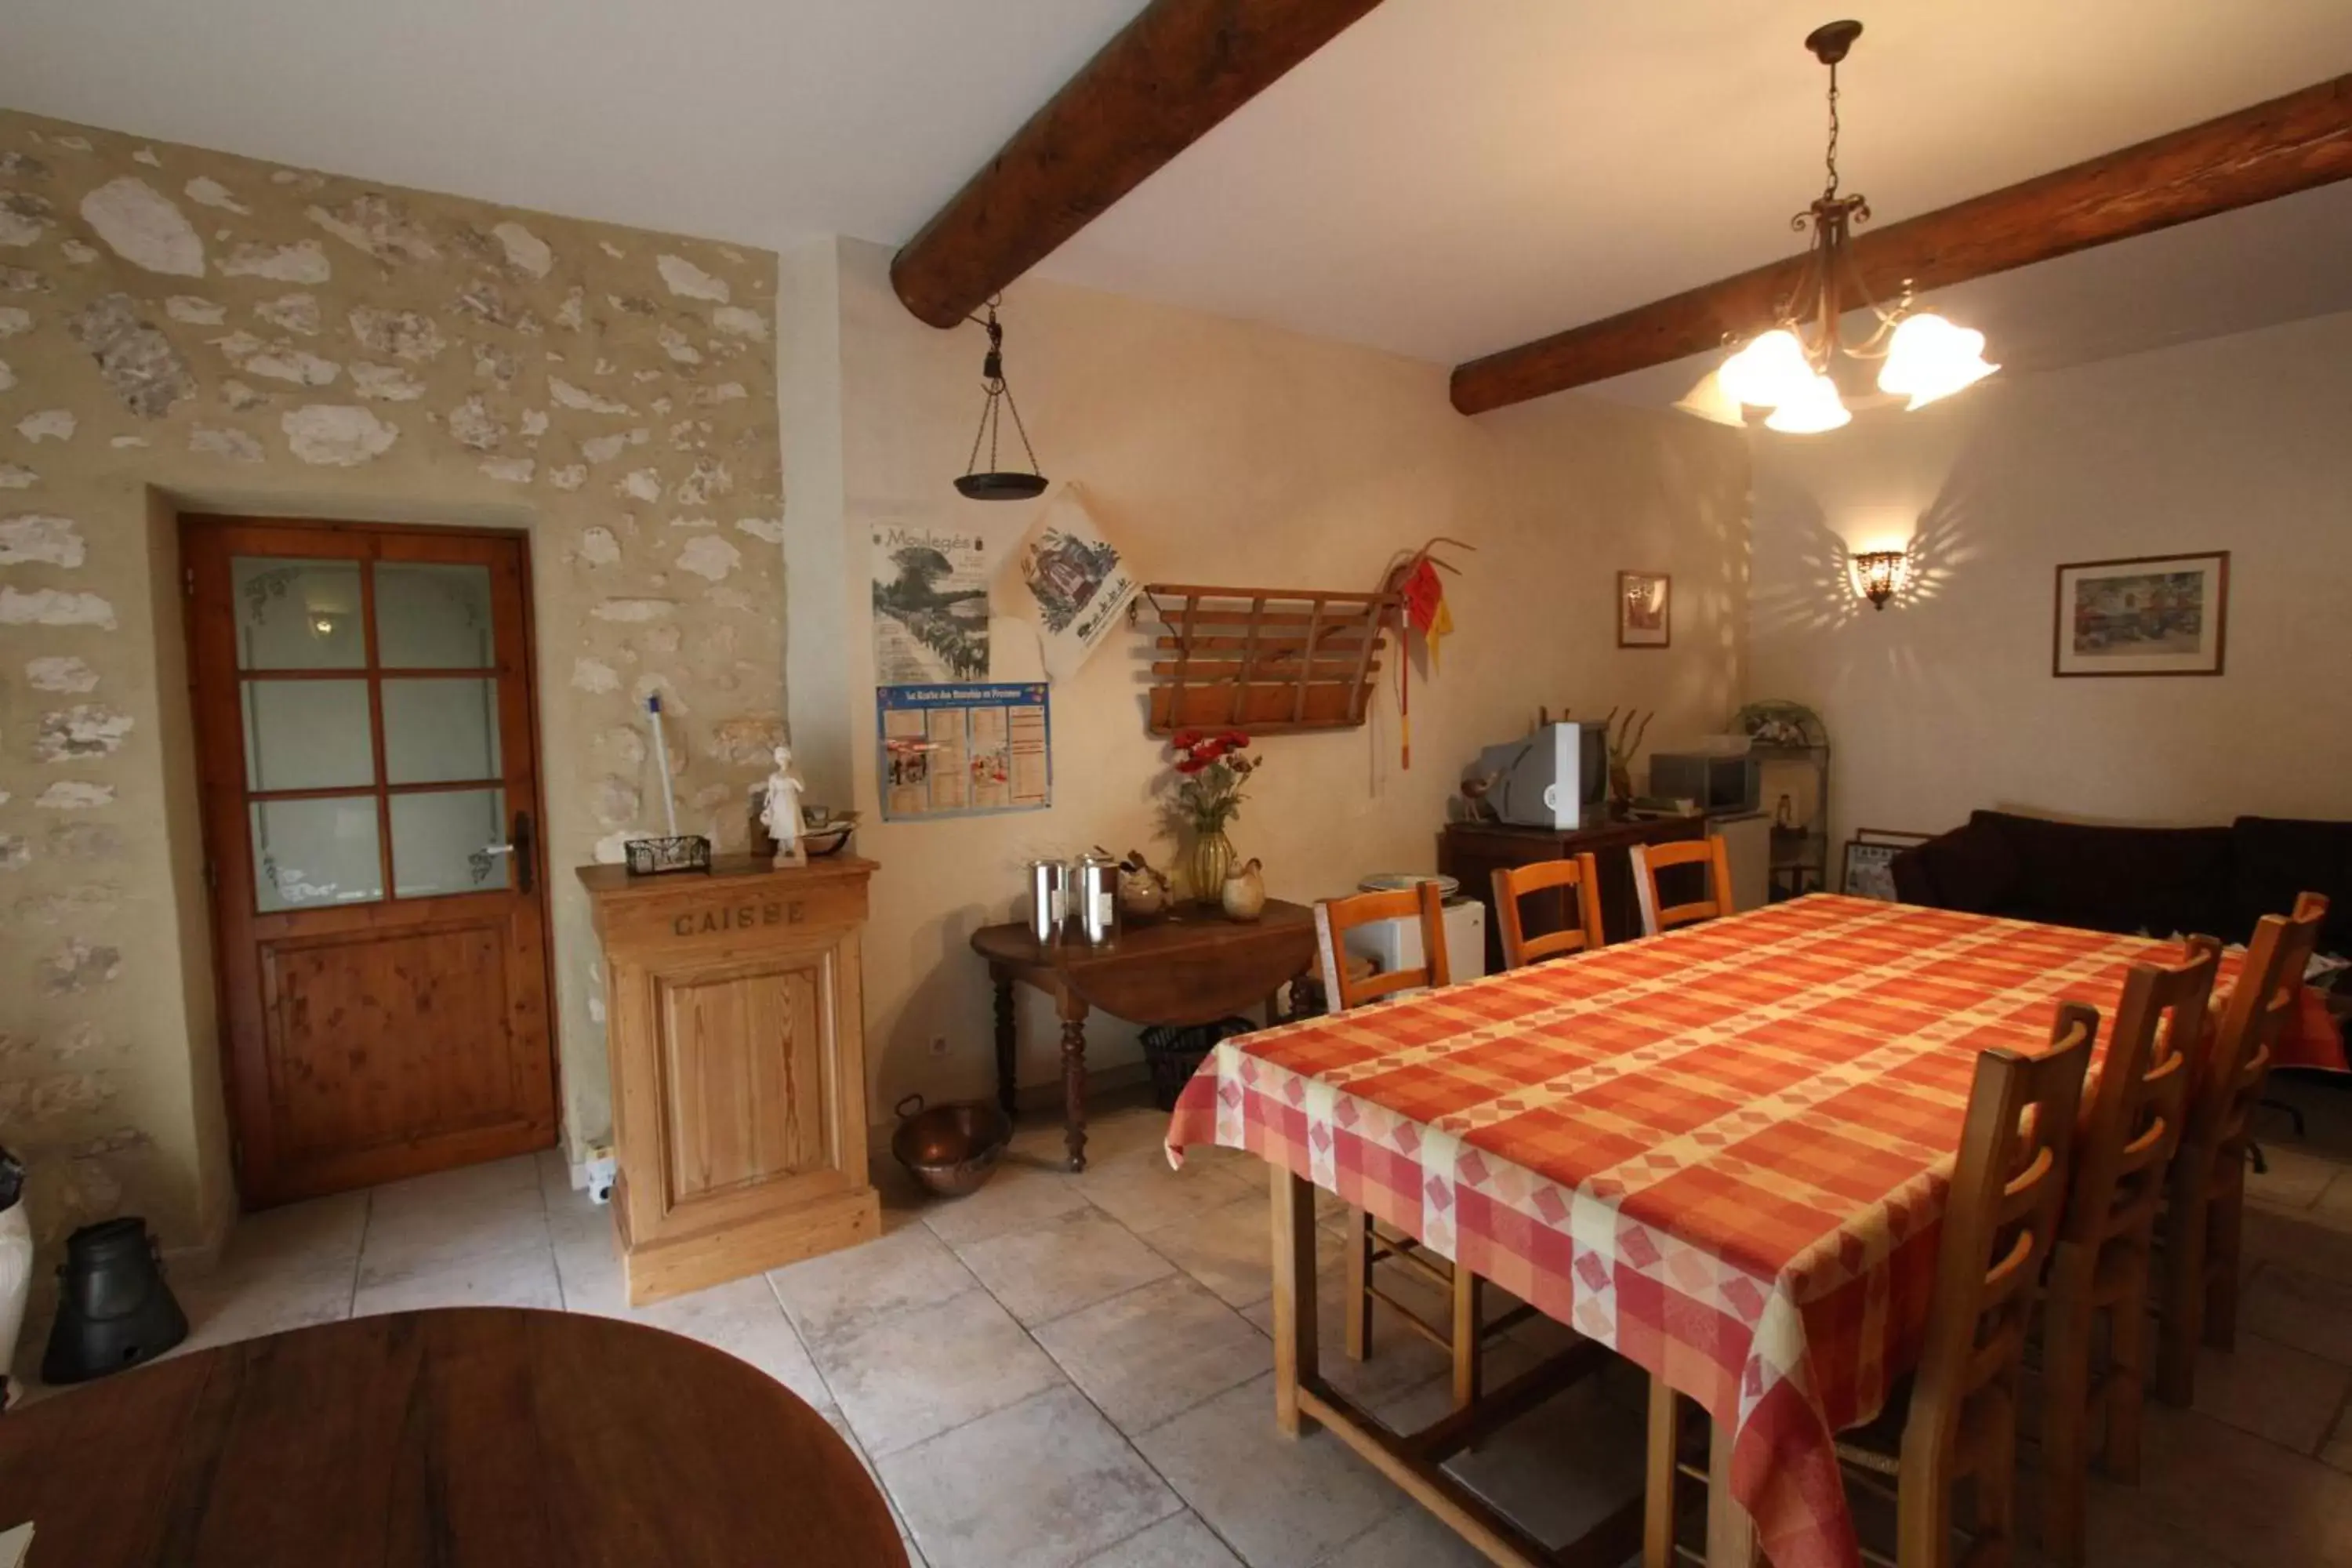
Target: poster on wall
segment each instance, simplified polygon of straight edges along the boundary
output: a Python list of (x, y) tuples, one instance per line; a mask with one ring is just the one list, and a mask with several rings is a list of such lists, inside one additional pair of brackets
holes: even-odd
[(899, 684), (877, 688), (878, 774), (884, 819), (910, 820), (1045, 809), (1051, 801), (1050, 717), (1046, 684), (1028, 683)]
[(1075, 672), (1114, 627), (1138, 593), (1139, 586), (1128, 559), (1103, 533), (1076, 487), (1066, 483), (1056, 491), (1014, 550), (1002, 599), (1011, 613), (1035, 623), (1039, 631), (1048, 679), (1064, 679)]
[(871, 558), (874, 654), (878, 685), (908, 685), (985, 679), (989, 674), (990, 619), (986, 548), (976, 533), (953, 534), (930, 527), (891, 525), (873, 531)]

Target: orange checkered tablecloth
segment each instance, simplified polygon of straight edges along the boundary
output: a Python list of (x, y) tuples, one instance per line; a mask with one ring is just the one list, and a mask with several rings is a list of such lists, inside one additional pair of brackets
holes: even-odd
[(1731, 1482), (1779, 1568), (1850, 1568), (1861, 1561), (1832, 1449), (1832, 1433), (1874, 1416), (1892, 1381), (1916, 1362), (1932, 1289), (1937, 1240), (1976, 1054), (1990, 1047), (2042, 1049), (2057, 1000), (2081, 998), (2110, 1014), (2131, 961), (2179, 956), (2172, 943), (1843, 897), (1817, 895), (1646, 940), (1222, 1042), (1183, 1090), (1166, 1135), (1171, 1160), (1196, 1142), (1246, 1149), (1324, 1187), (1656, 1373), (1736, 1430)]

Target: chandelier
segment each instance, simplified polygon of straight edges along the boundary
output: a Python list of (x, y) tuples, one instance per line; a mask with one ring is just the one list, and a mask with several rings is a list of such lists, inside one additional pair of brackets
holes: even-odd
[[(1863, 29), (1859, 21), (1844, 20), (1823, 25), (1807, 37), (1805, 46), (1829, 70), (1826, 184), (1821, 196), (1790, 220), (1790, 227), (1811, 237), (1796, 285), (1776, 310), (1776, 325), (1741, 345), (1677, 406), (1722, 424), (1744, 424), (1743, 405), (1768, 409), (1767, 427), (1787, 433), (1816, 433), (1841, 427), (1852, 418), (1832, 374), (1839, 360), (1881, 362), (1875, 383), (1880, 392), (1906, 398), (1912, 410), (1963, 389), (2000, 368), (1983, 359), (1984, 336), (1928, 311), (1913, 310), (1910, 284), (1891, 308), (1881, 307), (1872, 297), (1852, 257), (1852, 229), (1871, 217), (1865, 196), (1840, 195), (1838, 163), (1839, 129), (1837, 69)], [(1848, 342), (1841, 317), (1854, 309), (1867, 309), (1874, 319), (1874, 328), (1862, 342)]]

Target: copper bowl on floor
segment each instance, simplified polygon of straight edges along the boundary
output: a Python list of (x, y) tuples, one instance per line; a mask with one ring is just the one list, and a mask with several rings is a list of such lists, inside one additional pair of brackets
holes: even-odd
[(959, 1101), (926, 1107), (921, 1095), (909, 1095), (895, 1108), (900, 1122), (891, 1139), (891, 1153), (927, 1190), (938, 1195), (952, 1197), (970, 1194), (984, 1184), (1006, 1149), (1013, 1131), (1011, 1121), (997, 1105), (983, 1101)]

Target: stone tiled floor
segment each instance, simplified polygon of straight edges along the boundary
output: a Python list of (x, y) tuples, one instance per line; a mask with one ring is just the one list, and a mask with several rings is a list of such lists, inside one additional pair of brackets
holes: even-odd
[[(759, 1367), (827, 1414), (884, 1484), (919, 1563), (933, 1568), (1401, 1568), (1475, 1563), (1477, 1558), (1326, 1433), (1293, 1443), (1272, 1427), (1267, 1258), (1261, 1167), (1247, 1156), (1205, 1150), (1172, 1173), (1156, 1148), (1164, 1119), (1139, 1106), (1100, 1118), (1085, 1175), (1057, 1170), (1058, 1128), (1028, 1127), (990, 1185), (961, 1202), (926, 1205), (895, 1191), (881, 1240), (640, 1310), (624, 1306), (605, 1215), (572, 1190), (551, 1155), (474, 1168), (254, 1216), (240, 1226), (217, 1270), (177, 1281), (200, 1345), (357, 1314), (446, 1304), (512, 1304), (628, 1317), (709, 1342)], [(2094, 1562), (2142, 1568), (2352, 1563), (2352, 1094), (2290, 1088), (2312, 1119), (2302, 1142), (2275, 1123), (2270, 1174), (2254, 1179), (2242, 1340), (2234, 1356), (2206, 1358), (2196, 1412), (2152, 1411), (2143, 1486), (2094, 1485)], [(1566, 1538), (1640, 1484), (1641, 1379), (1613, 1375), (1554, 1401), (1458, 1462), (1459, 1472), (1549, 1538)], [(1351, 1393), (1391, 1419), (1413, 1426), (1444, 1409), (1446, 1373), (1433, 1348), (1391, 1330), (1371, 1363), (1338, 1366)], [(1537, 1322), (1496, 1352), (1501, 1375), (1533, 1358), (1555, 1330)], [(1337, 1344), (1336, 1281), (1327, 1298), (1326, 1342)], [(1339, 1237), (1326, 1232), (1326, 1268), (1336, 1269)]]

